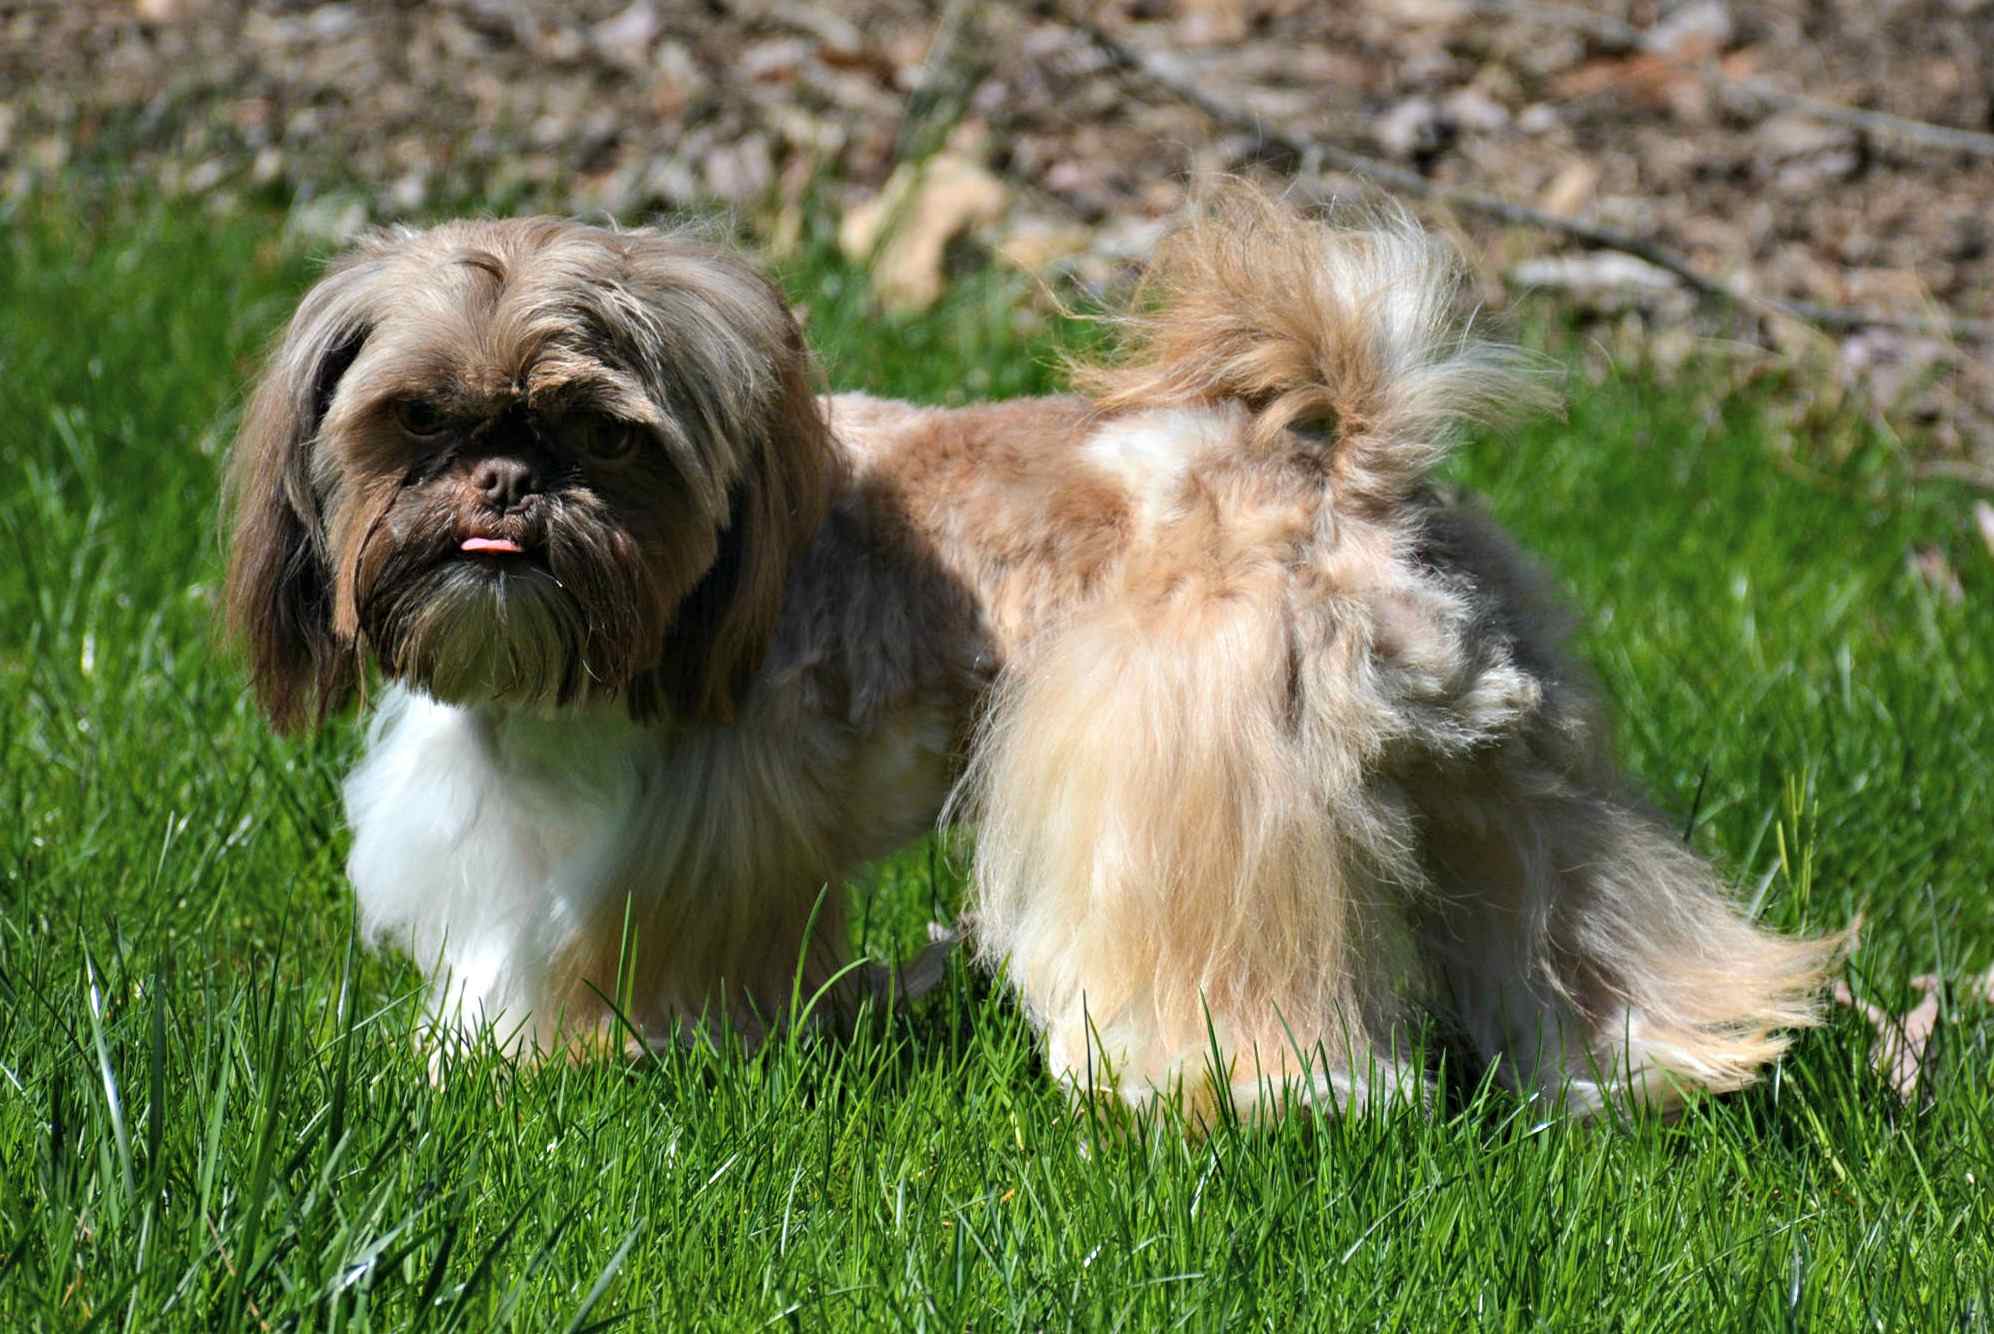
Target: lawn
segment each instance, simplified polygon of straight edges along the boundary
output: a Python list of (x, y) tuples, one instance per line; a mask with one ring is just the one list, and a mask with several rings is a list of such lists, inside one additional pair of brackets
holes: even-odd
[[(751, 1054), (728, 1042), (635, 1062), (520, 1069), (476, 1051), (432, 1085), (415, 1044), (417, 973), (354, 942), (336, 786), (357, 742), (351, 721), (303, 743), (270, 737), (211, 626), (218, 568), (216, 473), (249, 366), (312, 272), (272, 214), (226, 218), (132, 201), (93, 211), (52, 200), (19, 207), (0, 237), (0, 1277), (0, 1327), (260, 1328), (1113, 1327), (1985, 1328), (1994, 1309), (1994, 1062), (1987, 1008), (1965, 998), (1937, 1040), (1922, 1096), (1907, 1106), (1868, 1068), (1869, 1030), (1845, 1010), (1751, 1092), (1695, 1102), (1681, 1119), (1580, 1126), (1462, 1078), (1434, 1111), (1399, 1108), (1189, 1139), (1170, 1124), (1090, 1124), (1044, 1079), (1024, 1017), (989, 979), (964, 968), (911, 1012), (875, 1015), (849, 1041), (797, 1034)], [(1622, 752), (1651, 792), (1772, 923), (1828, 929), (1865, 915), (1856, 991), (1901, 1010), (1920, 972), (1962, 979), (1994, 962), (1994, 568), (1959, 489), (1910, 481), (1903, 443), (1823, 410), (1782, 425), (1795, 386), (1710, 372), (1670, 387), (1628, 368), (1573, 377), (1569, 416), (1471, 442), (1455, 470), (1554, 567), (1586, 611), (1584, 644), (1618, 707)], [(1068, 327), (1030, 325), (1014, 284), (972, 275), (930, 316), (881, 320), (851, 271), (812, 257), (789, 275), (834, 383), (929, 400), (1042, 390)], [(848, 887), (867, 947), (904, 951), (961, 890), (947, 859), (921, 847)], [(1966, 595), (1955, 605), (1906, 566), (1926, 546), (1945, 555)]]

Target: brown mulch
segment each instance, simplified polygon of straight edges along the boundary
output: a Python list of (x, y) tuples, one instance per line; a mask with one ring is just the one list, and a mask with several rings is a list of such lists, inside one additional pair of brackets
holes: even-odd
[[(808, 198), (839, 211), (873, 201), (900, 162), (940, 149), (1002, 183), (1002, 208), (965, 210), (965, 225), (1012, 262), (1103, 280), (1150, 244), (1200, 172), (1280, 173), (1323, 195), (1356, 196), (1363, 182), (1273, 150), (1253, 125), (1389, 163), (1439, 186), (1471, 189), (1657, 243), (1736, 292), (1861, 310), (1897, 320), (1994, 319), (1994, 158), (1974, 136), (1994, 132), (1994, 1), (1809, 0), (1564, 3), (1517, 0), (1121, 0), (1117, 3), (736, 2), (449, 0), (431, 4), (245, 4), (242, 0), (0, 1), (0, 196), (64, 185), (78, 169), (103, 166), (221, 206), (259, 192), (293, 199), (301, 228), (336, 235), (361, 222), (472, 202), (635, 217), (717, 201), (733, 205), (780, 243)], [(1521, 228), (1434, 206), (1477, 261), (1488, 300), (1533, 288), (1670, 362), (1716, 338), (1764, 345), (1817, 362), (1828, 384), (1863, 385), (1860, 403), (1913, 426), (1935, 466), (1979, 479), (1994, 462), (1994, 359), (1980, 342), (1881, 324), (1827, 332), (1756, 310), (1713, 310), (1668, 275), (1541, 228)], [(1238, 113), (1225, 125), (1157, 81), (1122, 68), (1073, 21), (1084, 18), (1169, 78)], [(1849, 124), (1834, 108), (1865, 109), (1969, 134), (1950, 140), (1889, 123)]]

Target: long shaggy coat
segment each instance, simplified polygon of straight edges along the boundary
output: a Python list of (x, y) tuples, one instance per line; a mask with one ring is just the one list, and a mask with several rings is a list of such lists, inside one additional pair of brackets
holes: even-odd
[(1594, 1109), (1617, 1090), (1654, 1100), (1745, 1084), (1808, 1023), (1838, 939), (1783, 939), (1748, 922), (1703, 863), (1632, 799), (1609, 761), (1595, 696), (1566, 648), (1566, 619), (1534, 567), (1482, 512), (1430, 483), (1459, 423), (1540, 405), (1545, 395), (1513, 354), (1459, 330), (1450, 258), (1404, 218), (1330, 227), (1252, 191), (1229, 190), (1162, 246), (1125, 320), (1115, 357), (1078, 371), (1075, 395), (945, 410), (850, 395), (813, 399), (808, 355), (778, 295), (735, 256), (673, 236), (546, 221), (462, 224), (376, 237), (309, 296), (270, 369), (237, 446), (232, 612), (273, 715), (292, 723), (341, 704), (373, 660), (389, 678), (345, 796), (355, 839), (349, 868), (367, 925), (430, 968), (440, 1020), (549, 1050), (609, 1028), (612, 996), (650, 1037), (720, 1018), (758, 1030), (802, 995), (846, 1004), (857, 994), (836, 887), (854, 868), (948, 820), (974, 833), (968, 925), (976, 954), (1016, 988), (1059, 1079), (1139, 1101), (1167, 1092), (1250, 1111), (1284, 1097), (1335, 1105), (1424, 1087), (1414, 1034), (1437, 1015), (1512, 1084)]

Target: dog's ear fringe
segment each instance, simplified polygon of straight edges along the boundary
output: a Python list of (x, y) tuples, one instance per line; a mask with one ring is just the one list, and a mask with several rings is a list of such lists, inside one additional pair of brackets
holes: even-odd
[(1137, 284), (1125, 313), (1103, 317), (1119, 336), (1105, 360), (1068, 363), (1073, 383), (1106, 413), (1237, 401), (1253, 412), (1251, 440), (1270, 448), (1293, 426), (1327, 437), (1332, 473), (1349, 501), (1390, 506), (1412, 493), (1443, 460), (1461, 423), (1501, 421), (1518, 413), (1555, 407), (1558, 399), (1537, 362), (1516, 348), (1474, 337), (1456, 309), (1462, 274), (1459, 258), (1400, 208), (1378, 206), (1347, 223), (1314, 221), (1293, 204), (1244, 182), (1228, 180), (1209, 187), (1190, 219), (1165, 238)]
[[(786, 300), (771, 281), (735, 252), (702, 247), (701, 262), (726, 268), (735, 281), (729, 324), (760, 364), (748, 381), (754, 389), (724, 410), (717, 424), (734, 436), (743, 454), (740, 471), (729, 488), (728, 511), (715, 564), (679, 605), (656, 669), (630, 691), (633, 712), (640, 717), (664, 701), (678, 717), (729, 723), (735, 718), (761, 665), (781, 613), (793, 563), (815, 537), (829, 512), (838, 465), (828, 420), (819, 398), (818, 369)], [(648, 238), (683, 252), (689, 245), (679, 233), (657, 233)], [(754, 310), (739, 298), (750, 291)]]
[(226, 635), (245, 649), (253, 690), (273, 726), (283, 733), (322, 723), (352, 695), (360, 673), (355, 649), (334, 630), (332, 585), (325, 554), (325, 539), (309, 477), (310, 449), (341, 377), (355, 361), (368, 335), (361, 290), (369, 248), (364, 248), (313, 288), (268, 357), (262, 377), (253, 391), (230, 452), (224, 499), (232, 535), (221, 610)]

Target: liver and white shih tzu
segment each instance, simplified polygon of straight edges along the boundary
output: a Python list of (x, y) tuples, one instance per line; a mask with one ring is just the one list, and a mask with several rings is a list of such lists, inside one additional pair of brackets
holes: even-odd
[(566, 1049), (621, 1031), (610, 998), (647, 1037), (722, 1018), (758, 1033), (799, 995), (857, 996), (837, 887), (855, 869), (950, 819), (974, 832), (968, 926), (978, 959), (1001, 967), (1041, 1033), (1054, 1075), (1139, 1102), (1164, 1089), (1249, 1109), (1289, 1098), (1339, 1105), (1425, 1083), (1407, 1061), (1418, 1026), (1436, 1016), (1512, 1084), (1590, 1109), (1618, 1090), (1654, 1101), (1746, 1084), (1806, 1024), (1841, 941), (1782, 939), (1750, 923), (1700, 860), (1626, 794), (1546, 581), (1486, 516), (1428, 484), (1455, 428), (1541, 399), (1513, 353), (1465, 337), (1453, 319), (1456, 267), (1406, 219), (1337, 228), (1235, 187), (1163, 243), (1123, 320), (1117, 354), (1076, 374), (1077, 395), (943, 409), (818, 390), (811, 355), (780, 293), (741, 256), (685, 235), (531, 218), (384, 231), (363, 242), (306, 295), (250, 403), (232, 459), (236, 530), (226, 600), (263, 702), (280, 728), (323, 720), (377, 668), (386, 681), (345, 796), (364, 925), (431, 970), (438, 1020), (460, 1032), (488, 1022), (521, 1051)]

